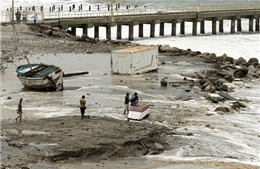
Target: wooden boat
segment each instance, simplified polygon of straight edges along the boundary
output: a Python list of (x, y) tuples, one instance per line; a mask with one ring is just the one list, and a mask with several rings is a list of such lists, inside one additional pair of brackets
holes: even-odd
[(32, 89), (43, 90), (43, 89), (60, 91), (63, 90), (63, 72), (60, 67), (55, 66), (41, 63), (31, 64), (30, 63), (26, 64), (20, 65), (15, 68), (15, 73), (16, 75), (24, 86)]
[(127, 117), (128, 120), (141, 120), (146, 117), (149, 113), (149, 105), (146, 103), (139, 103), (135, 106), (130, 105), (132, 106), (130, 106), (130, 110)]

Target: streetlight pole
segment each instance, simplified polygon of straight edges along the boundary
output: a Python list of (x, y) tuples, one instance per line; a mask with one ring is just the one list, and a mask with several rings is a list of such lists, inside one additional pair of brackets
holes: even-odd
[(12, 18), (11, 16), (12, 20), (13, 25), (14, 23), (14, 0), (12, 0)]

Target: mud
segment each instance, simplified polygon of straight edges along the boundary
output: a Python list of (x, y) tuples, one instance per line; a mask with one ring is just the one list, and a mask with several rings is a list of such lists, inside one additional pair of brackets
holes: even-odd
[[(218, 153), (213, 149), (208, 149), (204, 146), (208, 144), (201, 136), (206, 135), (201, 131), (193, 130), (193, 127), (212, 129), (221, 129), (225, 123), (221, 117), (214, 114), (208, 114), (208, 110), (215, 106), (205, 100), (204, 96), (208, 95), (195, 86), (196, 71), (215, 69), (217, 64), (208, 62), (202, 58), (186, 57), (182, 56), (172, 57), (165, 55), (160, 56), (160, 63), (158, 72), (152, 72), (142, 75), (136, 75), (130, 78), (128, 76), (112, 75), (109, 69), (109, 54), (105, 56), (84, 56), (85, 60), (77, 55), (92, 52), (107, 52), (112, 46), (101, 44), (92, 44), (47, 37), (38, 36), (38, 34), (31, 33), (29, 28), (22, 24), (16, 26), (19, 36), (19, 42), (13, 37), (12, 26), (1, 27), (2, 37), (2, 60), (10, 63), (5, 63), (9, 70), (22, 59), (25, 51), (29, 51), (33, 54), (42, 55), (50, 55), (68, 63), (63, 67), (69, 69), (88, 67), (90, 74), (77, 78), (71, 78), (65, 79), (64, 91), (60, 93), (30, 91), (23, 89), (18, 80), (3, 74), (1, 79), (4, 89), (1, 95), (1, 100), (10, 97), (13, 101), (21, 96), (25, 98), (25, 106), (35, 109), (25, 109), (25, 117), (21, 123), (7, 118), (1, 121), (1, 135), (2, 167), (15, 168), (62, 168), (116, 168), (190, 168), (199, 169), (203, 168), (222, 169), (232, 168), (240, 169), (244, 168), (253, 169), (258, 167), (236, 163), (208, 162), (172, 162), (166, 163), (162, 161), (148, 160), (142, 157), (157, 155), (170, 150), (175, 150), (183, 156), (210, 156), (222, 158), (225, 152)], [(138, 90), (143, 101), (148, 102), (151, 108), (150, 116), (142, 121), (127, 121), (123, 111), (122, 102), (125, 92), (131, 90)], [(90, 116), (90, 119), (81, 120), (77, 104), (74, 103), (83, 92), (87, 94), (87, 112)], [(2, 110), (12, 114), (18, 103), (10, 101), (1, 106)], [(65, 116), (42, 118), (50, 112), (69, 113)], [(159, 86), (161, 78), (167, 80), (169, 86)], [(68, 57), (58, 55), (67, 52), (76, 54)], [(238, 159), (243, 157), (230, 156), (226, 155), (228, 159)], [(212, 146), (219, 143), (212, 135), (213, 141)], [(72, 57), (74, 64), (69, 64)], [(3, 107), (13, 108), (12, 110)]]

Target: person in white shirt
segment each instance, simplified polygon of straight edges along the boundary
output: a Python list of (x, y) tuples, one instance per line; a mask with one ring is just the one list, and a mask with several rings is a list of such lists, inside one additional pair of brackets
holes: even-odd
[(34, 24), (36, 24), (37, 18), (38, 20), (37, 14), (36, 14), (32, 17), (34, 21)]

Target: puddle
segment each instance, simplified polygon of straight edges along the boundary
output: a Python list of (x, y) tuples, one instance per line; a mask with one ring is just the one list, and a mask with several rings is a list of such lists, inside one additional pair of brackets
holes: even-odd
[(47, 134), (51, 134), (49, 132), (41, 131), (26, 130), (20, 129), (10, 129), (12, 130), (8, 130), (8, 132), (15, 133), (17, 133), (19, 135), (36, 135), (39, 134), (37, 135)]

